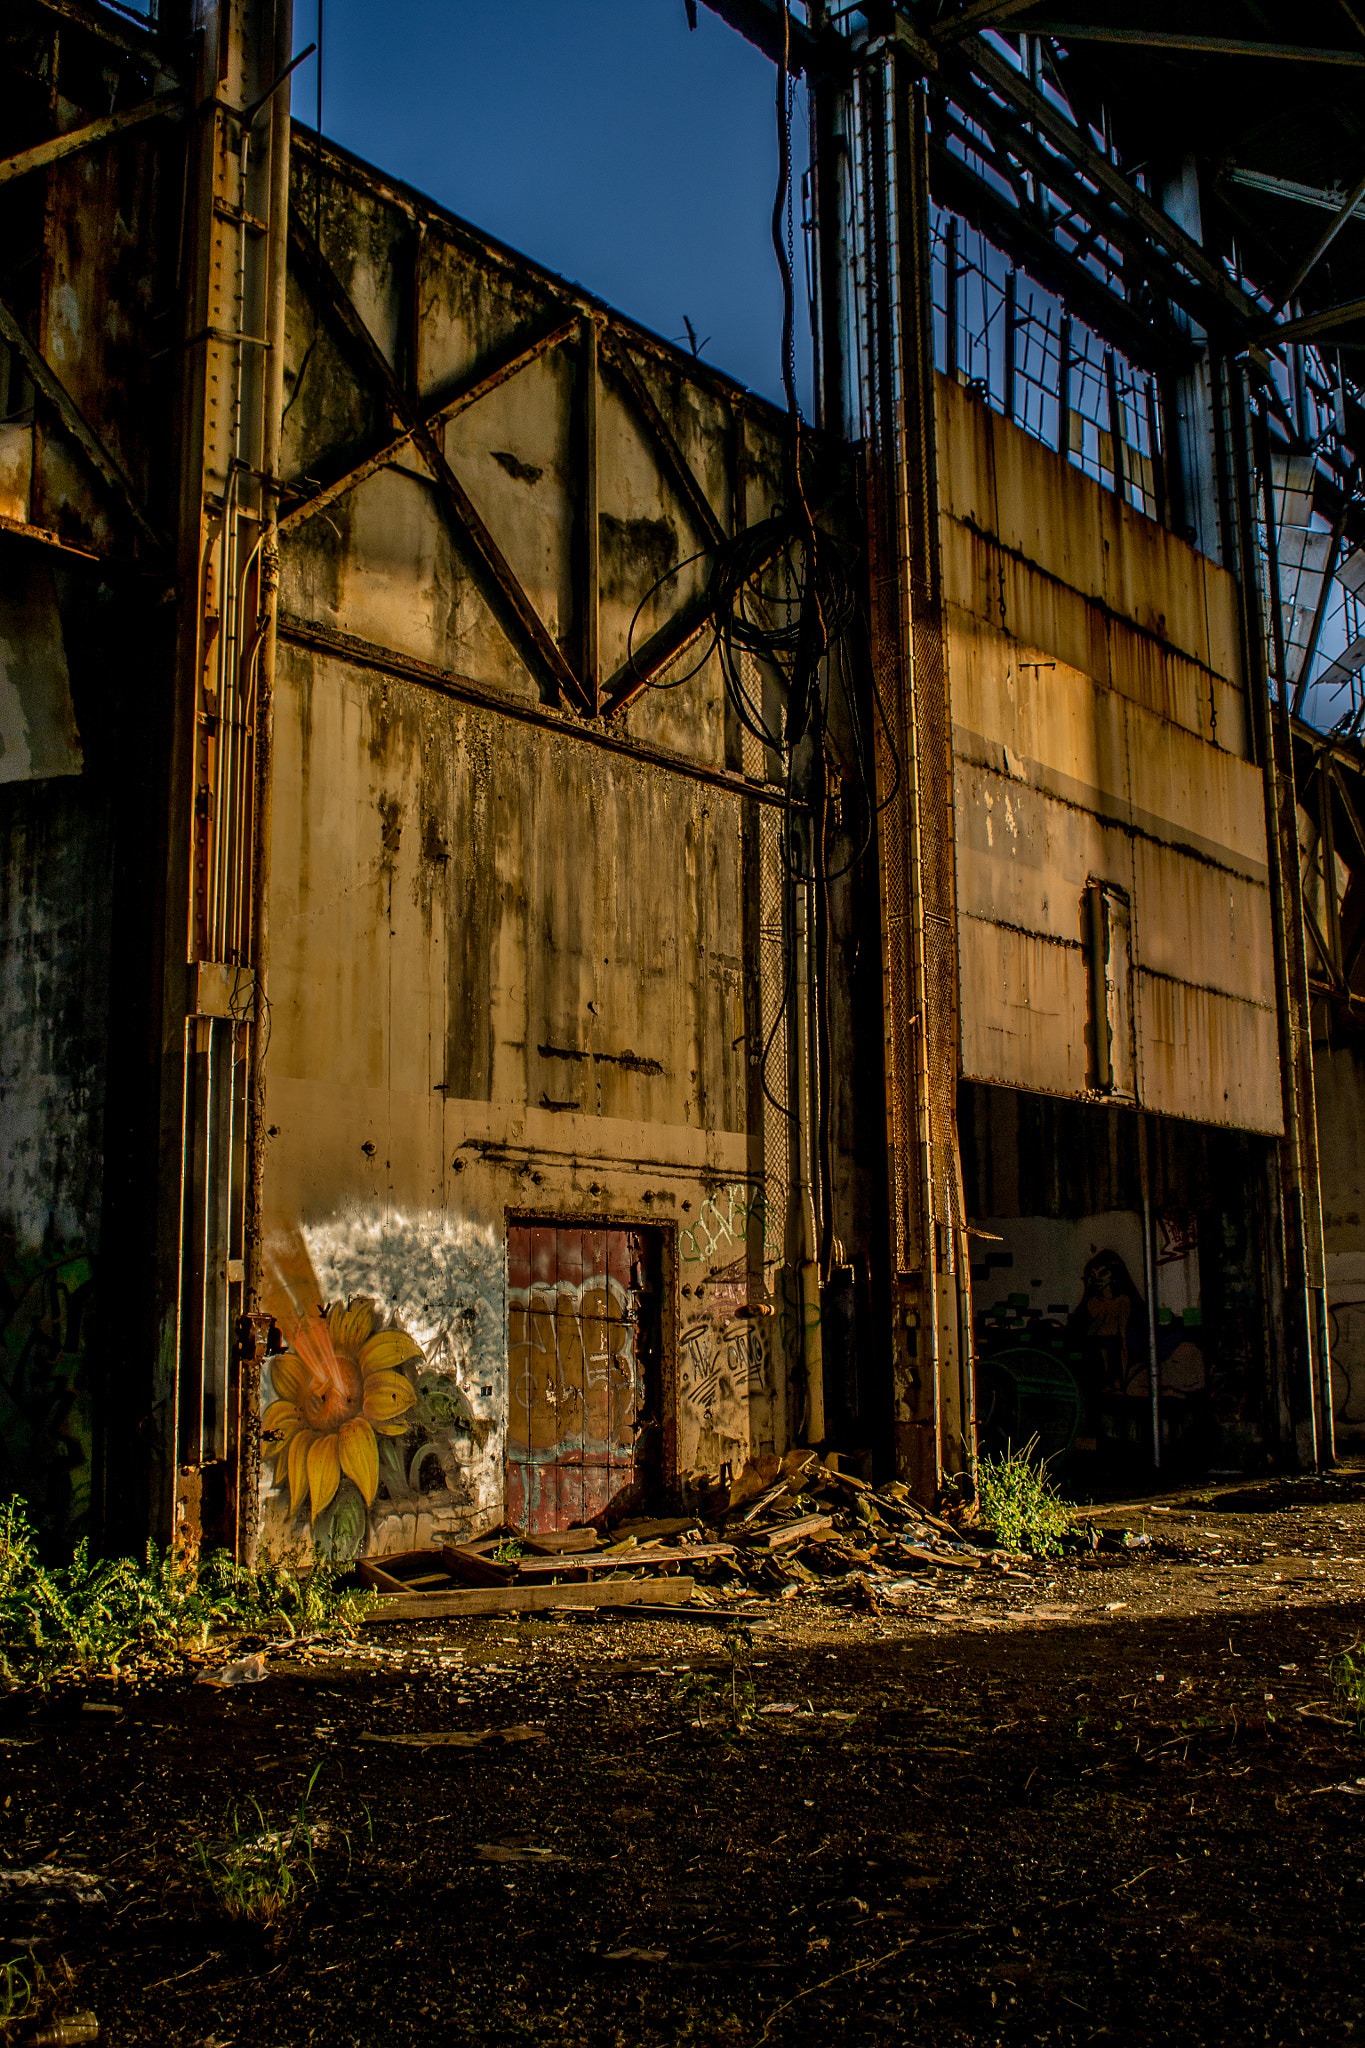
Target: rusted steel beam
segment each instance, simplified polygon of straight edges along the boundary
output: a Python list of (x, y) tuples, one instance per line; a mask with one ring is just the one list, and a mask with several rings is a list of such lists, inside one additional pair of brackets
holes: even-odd
[(1278, 324), (1261, 325), (1254, 338), (1272, 345), (1282, 341), (1302, 341), (1365, 317), (1365, 297), (1349, 301)]
[(600, 644), (600, 523), (598, 437), (599, 400), (598, 381), (598, 323), (589, 316), (582, 324), (582, 483), (581, 506), (582, 532), (582, 679), (585, 693), (591, 698), (594, 716), (601, 716), (602, 692)]
[(931, 41), (942, 44), (952, 43), (975, 31), (997, 27), (1010, 17), (1035, 4), (1035, 0), (976, 0), (976, 4), (969, 6), (962, 14), (934, 25), (929, 31)]
[[(1225, 316), (1241, 322), (1256, 316), (1253, 302), (1182, 228), (1141, 192), (1081, 133), (1072, 120), (1023, 78), (987, 41), (976, 35), (955, 54), (949, 87), (956, 99), (959, 82), (970, 86), (973, 74), (1004, 102), (1021, 126), (1015, 126), (1010, 148), (1018, 156), (1033, 137), (1044, 137), (1065, 160), (1064, 165), (1034, 144), (1029, 165), (1055, 187), (1057, 173), (1064, 175), (1068, 165), (1118, 208), (1130, 239), (1136, 235), (1135, 255), (1156, 250), (1196, 282), (1206, 300), (1212, 299)], [(1095, 217), (1096, 197), (1083, 193), (1082, 218)], [(987, 122), (989, 133), (994, 131), (994, 119)]]
[(1310, 906), (1305, 900), (1303, 907), (1303, 917), (1305, 926), (1322, 960), (1328, 984), (1337, 994), (1347, 994), (1339, 965), (1333, 956), (1329, 942), (1323, 932)]
[(1332, 812), (1332, 784), (1331, 765), (1325, 753), (1320, 759), (1318, 773), (1320, 816), (1319, 825), (1327, 932), (1334, 969), (1344, 988), (1340, 918), (1336, 889), (1335, 833)]
[(591, 709), (578, 679), (531, 602), (427, 426), (422, 421), (379, 346), (326, 259), (296, 223), (290, 223), (291, 252), (332, 317), (361, 372), (369, 376), (406, 431), (443, 497), (446, 514), (467, 550), (481, 567), (502, 626), (527, 663), (562, 695), (586, 711)]
[(1329, 768), (1336, 791), (1356, 841), (1358, 860), (1351, 865), (1365, 872), (1365, 831), (1359, 814), (1350, 796), (1339, 762), (1327, 753), (1324, 758)]
[(67, 432), (112, 493), (126, 509), (138, 533), (157, 550), (164, 550), (166, 543), (147, 518), (132, 480), (87, 420), (49, 364), (32, 343), (8, 305), (0, 299), (0, 337), (20, 356), (32, 381), (56, 413)]
[(159, 95), (134, 107), (113, 113), (0, 161), (0, 185), (88, 149), (105, 140), (157, 118), (179, 112), (183, 105), (183, 94), (177, 89)]
[[(627, 759), (774, 809), (787, 810), (790, 802), (784, 789), (753, 783), (736, 771), (709, 766), (679, 752), (636, 739), (621, 728), (601, 723), (567, 719), (555, 710), (506, 694), (474, 679), (296, 615), (280, 613), (278, 635), (287, 642), (351, 666), (415, 684), (500, 717)], [(798, 799), (796, 809), (806, 809)]]
[[(448, 422), (511, 379), (548, 350), (572, 337), (577, 327), (576, 319), (558, 320), (553, 326), (498, 358), (493, 364), (466, 377), (438, 403), (420, 414), (422, 424), (431, 430)], [(412, 442), (412, 432), (405, 428), (339, 476), (305, 498), (296, 501), (278, 523), (281, 531), (289, 531), (312, 515), (323, 510), (390, 463)]]
[(1027, 23), (1025, 32), (1069, 44), (1086, 40), (1176, 53), (1253, 56), (1293, 62), (1310, 62), (1355, 68), (1365, 67), (1365, 54), (1356, 51), (1199, 34), (1045, 21)]
[(610, 716), (624, 710), (650, 686), (652, 680), (708, 628), (712, 614), (709, 600), (704, 593), (668, 620), (633, 657), (629, 655), (603, 686), (601, 698), (603, 712)]
[(674, 435), (625, 348), (609, 328), (604, 328), (602, 335), (603, 352), (620, 378), (653, 439), (676, 489), (686, 504), (699, 528), (713, 547), (721, 546), (725, 539), (723, 528)]

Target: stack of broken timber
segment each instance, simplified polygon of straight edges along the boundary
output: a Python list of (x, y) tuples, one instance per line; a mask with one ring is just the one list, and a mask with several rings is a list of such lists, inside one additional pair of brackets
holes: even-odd
[(386, 1621), (532, 1611), (553, 1608), (591, 1608), (647, 1605), (676, 1607), (690, 1600), (695, 1590), (694, 1565), (711, 1566), (736, 1554), (732, 1543), (704, 1540), (693, 1516), (621, 1525), (606, 1542), (593, 1526), (531, 1536), (507, 1530), (477, 1540), (356, 1563), (360, 1581), (382, 1596), (370, 1619)]
[(876, 1487), (843, 1467), (836, 1453), (822, 1461), (814, 1451), (796, 1451), (782, 1459), (751, 1460), (727, 1488), (713, 1488), (703, 1500), (704, 1523), (734, 1545), (733, 1556), (705, 1569), (703, 1576), (717, 1587), (739, 1583), (752, 1593), (791, 1597), (803, 1591), (873, 1602), (941, 1572), (969, 1573), (988, 1563), (1004, 1564), (989, 1530), (959, 1526), (917, 1504), (901, 1481)]
[(703, 1487), (694, 1511), (665, 1519), (621, 1521), (604, 1537), (595, 1526), (531, 1535), (508, 1528), (474, 1540), (357, 1563), (359, 1578), (382, 1596), (369, 1620), (389, 1621), (574, 1608), (634, 1608), (643, 1616), (685, 1606), (729, 1610), (735, 1598), (790, 1597), (805, 1591), (872, 1605), (940, 1572), (963, 1573), (1000, 1560), (989, 1530), (961, 1529), (917, 1504), (899, 1481), (877, 1487), (812, 1450), (749, 1460), (736, 1479)]

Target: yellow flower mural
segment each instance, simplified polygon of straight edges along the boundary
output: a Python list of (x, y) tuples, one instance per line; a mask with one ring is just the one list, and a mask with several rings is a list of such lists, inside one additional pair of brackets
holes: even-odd
[(343, 1472), (353, 1480), (368, 1509), (374, 1500), (379, 1479), (378, 1436), (401, 1436), (410, 1428), (406, 1416), (419, 1397), (401, 1367), (424, 1357), (419, 1345), (401, 1329), (375, 1329), (375, 1303), (361, 1298), (299, 1319), (292, 1332), (292, 1350), (272, 1359), (271, 1372), (276, 1397), (263, 1416), (263, 1429), (275, 1444), (275, 1484), (289, 1478), (291, 1519), (308, 1494), (311, 1520), (316, 1521), (335, 1497)]

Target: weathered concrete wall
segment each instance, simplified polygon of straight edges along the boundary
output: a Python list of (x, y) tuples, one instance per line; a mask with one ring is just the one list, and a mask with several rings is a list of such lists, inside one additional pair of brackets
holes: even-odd
[(1253, 1130), (1278, 1131), (1280, 1107), (1261, 783), (1248, 751), (1232, 578), (950, 382), (939, 380), (944, 579), (949, 619), (956, 783), (963, 1070), (970, 1078), (1076, 1097), (1089, 1091), (1084, 895), (1090, 881), (1118, 885), (1131, 902), (1136, 1097), (1150, 1110)]
[(10, 543), (0, 566), (0, 1134), (0, 1494), (19, 1492), (53, 1541), (71, 1540), (87, 1528), (95, 1457), (95, 1422), (90, 1365), (94, 1286), (101, 1228), (113, 898), (113, 808), (106, 789), (87, 778), (71, 692), (58, 591), (49, 563), (33, 545)]
[(1339, 1440), (1365, 1438), (1365, 1052), (1349, 1033), (1340, 1044), (1316, 1043), (1314, 1064), (1334, 1398), (1334, 1421)]
[[(777, 791), (745, 777), (715, 658), (679, 688), (646, 693), (608, 725), (556, 710), (509, 640), (432, 483), (410, 451), (286, 534), (275, 761), (268, 1168), (269, 1302), (288, 1350), (269, 1361), (263, 1393), (262, 1528), (269, 1547), (387, 1551), (494, 1524), (503, 1516), (509, 1427), (543, 1361), (528, 1352), (526, 1301), (508, 1301), (507, 1237), (514, 1218), (660, 1231), (663, 1249), (662, 1414), (639, 1419), (662, 1439), (663, 1478), (788, 1445), (800, 1420), (791, 1364), (801, 1364), (802, 1328), (781, 1269), (787, 1139), (774, 1148), (755, 1071), (765, 1015), (760, 866), (781, 807)], [(368, 172), (328, 154), (324, 179), (322, 247), (387, 356), (425, 405), (572, 296), (538, 272)], [(447, 425), (443, 450), (540, 617), (571, 659), (578, 643), (582, 341), (573, 335)], [(602, 673), (611, 672), (698, 588), (704, 563), (668, 576), (704, 539), (607, 365), (598, 385)], [(779, 466), (769, 410), (639, 336), (635, 361), (720, 521), (763, 516)], [(286, 463), (303, 480), (360, 457), (385, 424), (299, 280), (291, 284)], [(580, 1392), (559, 1374), (563, 1438), (515, 1447), (519, 1473), (583, 1438)], [(312, 165), (299, 152), (300, 217), (313, 222)], [(618, 1286), (607, 1273), (574, 1275), (574, 1289)]]

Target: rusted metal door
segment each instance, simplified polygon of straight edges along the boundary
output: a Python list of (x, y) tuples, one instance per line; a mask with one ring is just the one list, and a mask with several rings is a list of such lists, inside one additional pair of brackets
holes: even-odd
[(523, 1222), (510, 1226), (508, 1248), (510, 1394), (507, 1449), (507, 1519), (533, 1532), (566, 1528), (643, 1495), (649, 1412), (656, 1373), (661, 1240), (658, 1230)]

